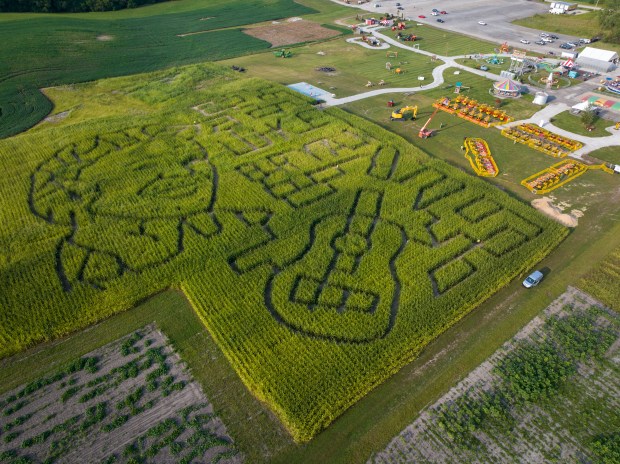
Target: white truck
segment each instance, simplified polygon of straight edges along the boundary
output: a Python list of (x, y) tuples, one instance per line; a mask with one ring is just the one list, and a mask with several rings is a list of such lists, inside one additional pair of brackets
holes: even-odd
[(551, 2), (550, 7), (549, 13), (556, 14), (564, 14), (577, 8), (577, 4), (570, 3), (566, 2)]

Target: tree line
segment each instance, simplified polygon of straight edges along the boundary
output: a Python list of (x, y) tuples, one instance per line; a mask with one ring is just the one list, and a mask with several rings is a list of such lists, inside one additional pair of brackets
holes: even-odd
[(50, 13), (71, 13), (120, 10), (127, 8), (135, 8), (144, 5), (162, 2), (167, 0), (0, 0), (0, 12), (27, 12)]

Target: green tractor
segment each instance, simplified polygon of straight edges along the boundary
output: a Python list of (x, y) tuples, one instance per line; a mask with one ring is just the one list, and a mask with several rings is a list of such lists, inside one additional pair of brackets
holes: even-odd
[(293, 53), (290, 51), (285, 50), (287, 49), (282, 49), (278, 51), (274, 51), (274, 56), (280, 58), (288, 58), (292, 57)]

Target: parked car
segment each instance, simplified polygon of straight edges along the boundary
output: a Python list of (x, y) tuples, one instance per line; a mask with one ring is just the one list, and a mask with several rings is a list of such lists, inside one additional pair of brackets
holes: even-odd
[(540, 45), (544, 45), (547, 43), (542, 40), (537, 40), (539, 41), (535, 41), (535, 44)]
[(439, 10), (435, 8), (431, 10), (433, 11), (431, 12), (439, 12)]
[(591, 44), (592, 43), (596, 42), (600, 40), (600, 37), (592, 37), (594, 38), (590, 39)]
[(399, 6), (401, 6), (401, 3), (396, 2), (398, 3), (394, 4), (398, 7)]
[(549, 38), (551, 37), (546, 37), (541, 39), (546, 43), (554, 43), (555, 41), (556, 40)]
[(567, 42), (567, 45), (572, 46), (570, 47), (574, 47), (573, 48), (578, 46), (578, 43), (572, 42)]
[(556, 35), (551, 34), (551, 35), (548, 36), (552, 39), (558, 40), (560, 38)]
[(430, 13), (432, 14), (430, 15), (434, 16), (438, 16), (439, 14), (438, 12), (434, 11)]
[(526, 288), (530, 288), (535, 286), (539, 284), (542, 279), (543, 279), (544, 275), (541, 271), (536, 270), (532, 273), (523, 281), (522, 285)]
[(488, 24), (484, 21), (478, 21), (478, 24), (481, 25), (486, 25)]
[(403, 10), (405, 9), (401, 6), (399, 6), (398, 5), (397, 10)]
[(530, 44), (530, 41), (525, 39), (520, 39), (520, 43), (525, 44)]
[(446, 22), (442, 19), (440, 18), (439, 17), (436, 21), (440, 23), (444, 23)]
[(561, 43), (559, 47), (563, 49), (565, 49), (569, 50), (573, 48), (570, 44), (566, 43)]
[(549, 37), (549, 34), (544, 32), (543, 31), (540, 35), (540, 37)]
[(418, 18), (424, 19), (427, 17), (424, 15), (419, 15)]
[(449, 13), (446, 12), (448, 11), (440, 11), (440, 14), (444, 15)]

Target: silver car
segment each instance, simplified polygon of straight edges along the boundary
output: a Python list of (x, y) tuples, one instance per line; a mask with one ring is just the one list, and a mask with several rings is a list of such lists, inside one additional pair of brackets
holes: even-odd
[(544, 275), (541, 271), (536, 270), (527, 277), (522, 283), (525, 288), (530, 288), (535, 286), (539, 284), (542, 279), (543, 279)]

